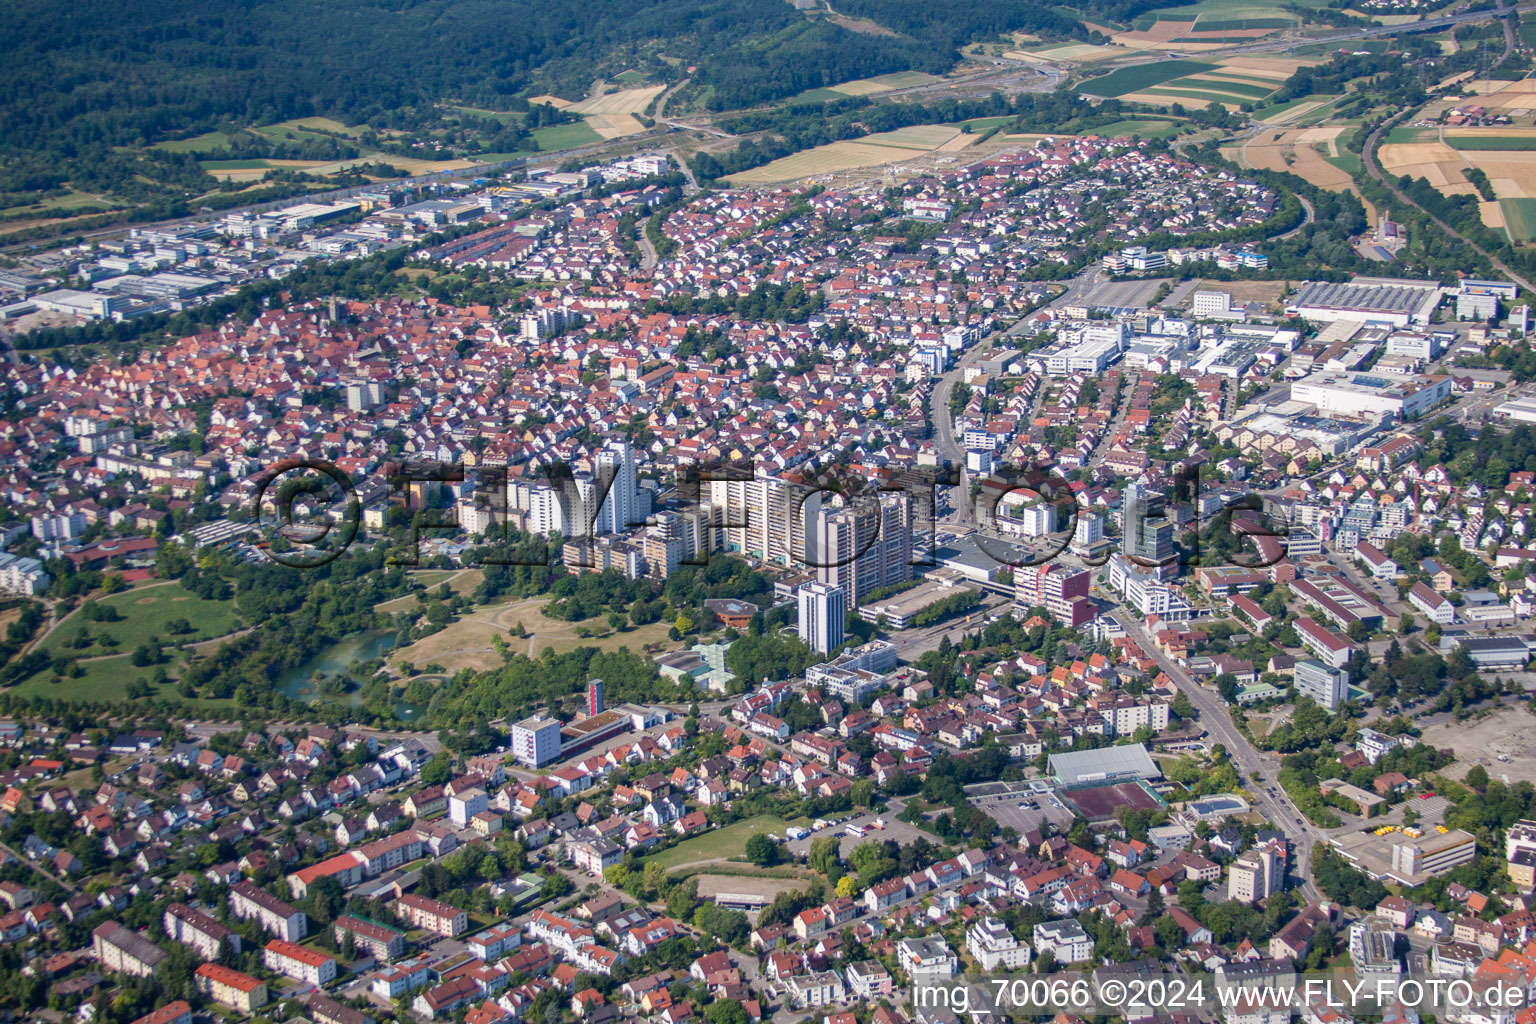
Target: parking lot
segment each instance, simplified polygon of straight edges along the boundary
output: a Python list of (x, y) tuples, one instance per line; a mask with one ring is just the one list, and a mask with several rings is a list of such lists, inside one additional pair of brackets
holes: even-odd
[[(840, 855), (846, 858), (856, 847), (867, 841), (882, 842), (892, 840), (903, 846), (913, 843), (922, 837), (932, 842), (937, 841), (935, 837), (908, 823), (895, 820), (894, 815), (901, 812), (893, 800), (893, 807), (881, 813), (867, 812), (854, 815), (818, 832), (813, 832), (800, 840), (790, 840), (784, 844), (786, 850), (796, 857), (807, 855), (813, 840), (821, 836), (834, 835), (841, 837)], [(862, 836), (851, 835), (846, 831), (849, 824), (867, 829), (866, 834)], [(873, 829), (872, 824), (877, 817), (883, 817), (885, 824), (882, 829)]]
[(972, 804), (992, 818), (1000, 828), (1011, 828), (1021, 836), (1030, 831), (1042, 827), (1045, 822), (1053, 823), (1062, 831), (1069, 829), (1074, 815), (1047, 787), (1043, 789), (1026, 782), (991, 782), (970, 785), (964, 789)]

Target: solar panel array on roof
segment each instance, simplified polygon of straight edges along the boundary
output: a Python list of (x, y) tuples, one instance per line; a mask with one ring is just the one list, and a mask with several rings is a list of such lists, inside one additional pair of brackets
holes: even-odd
[(1425, 282), (1426, 287), (1386, 284), (1361, 284), (1325, 282), (1314, 282), (1302, 287), (1294, 305), (1333, 308), (1352, 308), (1372, 311), (1411, 314), (1424, 302), (1427, 288), (1435, 287), (1434, 282)]

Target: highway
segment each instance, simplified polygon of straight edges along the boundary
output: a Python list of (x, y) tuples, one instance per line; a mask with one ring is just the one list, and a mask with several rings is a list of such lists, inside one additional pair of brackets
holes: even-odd
[(1203, 57), (1216, 57), (1290, 50), (1297, 46), (1343, 42), (1357, 39), (1437, 30), (1489, 18), (1506, 16), (1512, 12), (1528, 12), (1536, 9), (1536, 2), (1493, 9), (1431, 18), (1418, 22), (1394, 25), (1377, 25), (1362, 29), (1342, 30), (1336, 33), (1306, 38), (1237, 45), (1199, 55)]

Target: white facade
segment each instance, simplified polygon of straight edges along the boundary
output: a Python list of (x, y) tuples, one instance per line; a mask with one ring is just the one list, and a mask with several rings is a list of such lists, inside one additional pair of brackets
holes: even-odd
[(1358, 418), (1370, 415), (1410, 418), (1433, 409), (1451, 396), (1451, 381), (1448, 375), (1417, 376), (1325, 372), (1313, 374), (1292, 384), (1291, 397), (1294, 401), (1314, 405), (1324, 414)]
[(1039, 923), (1033, 929), (1033, 945), (1040, 956), (1050, 951), (1057, 963), (1075, 963), (1087, 960), (1092, 956), (1093, 942), (1081, 925), (1074, 918)]
[(843, 588), (817, 582), (800, 587), (798, 593), (798, 635), (814, 652), (828, 654), (843, 643), (845, 632), (846, 597)]
[(914, 981), (938, 979), (953, 976), (958, 966), (958, 959), (940, 936), (920, 938), (906, 938), (897, 943), (898, 962), (901, 967)]
[(1002, 921), (988, 917), (977, 920), (966, 933), (966, 947), (976, 961), (984, 970), (1015, 969), (1027, 966), (1033, 953), (1028, 945), (1019, 941)]
[(1295, 663), (1293, 680), (1297, 691), (1329, 710), (1334, 710), (1347, 699), (1347, 673), (1341, 669), (1332, 667), (1314, 659), (1305, 659)]
[(558, 758), (562, 745), (559, 720), (537, 715), (512, 725), (510, 735), (512, 752), (518, 763), (533, 767), (539, 767)]

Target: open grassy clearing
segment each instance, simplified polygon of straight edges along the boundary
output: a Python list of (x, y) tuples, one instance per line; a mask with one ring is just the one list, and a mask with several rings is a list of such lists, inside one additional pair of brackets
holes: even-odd
[(226, 149), (233, 143), (234, 138), (231, 134), (221, 131), (214, 131), (185, 139), (167, 141), (156, 144), (154, 148), (173, 153), (214, 151)]
[[(541, 614), (549, 599), (540, 597), (481, 606), (443, 629), (403, 649), (392, 650), (387, 657), (392, 666), (405, 661), (418, 666), (438, 664), (451, 673), (465, 667), (483, 670), (502, 664), (493, 638), (499, 636), (510, 651), (536, 657), (548, 646), (561, 653), (585, 646), (614, 651), (624, 646), (637, 653), (649, 644), (661, 644), (671, 649), (682, 645), (667, 639), (670, 623), (660, 622), (616, 632), (610, 631), (604, 618), (589, 619), (579, 623), (550, 618)], [(600, 635), (585, 638), (577, 635), (578, 627), (584, 627)], [(526, 636), (514, 636), (515, 627), (521, 626)]]
[(35, 202), (0, 208), (0, 214), (10, 215), (19, 214), (45, 213), (53, 211), (64, 211), (97, 206), (105, 208), (115, 208), (115, 204), (96, 196), (71, 190), (63, 195), (49, 197)]
[[(434, 596), (441, 585), (447, 583), (452, 594), (459, 595), (471, 594), (483, 581), (483, 570), (477, 569), (459, 570), (428, 570), (411, 574), (412, 579), (426, 587), (429, 596)], [(374, 605), (375, 611), (390, 613), (406, 610), (421, 605), (416, 596), (409, 594)], [(406, 270), (407, 274), (414, 276), (414, 270)]]
[[(52, 669), (46, 669), (5, 690), (7, 694), (22, 698), (42, 697), (70, 701), (102, 701), (113, 702), (127, 700), (127, 685), (137, 678), (150, 679), (153, 668), (138, 668), (131, 665), (128, 654), (77, 664), (79, 675), (57, 681)], [(161, 695), (175, 696), (173, 686), (161, 687)]]
[[(87, 621), (79, 610), (44, 640), (38, 649), (48, 654), (81, 657), (129, 653), (152, 636), (158, 636), (165, 644), (204, 640), (231, 632), (241, 625), (232, 600), (208, 601), (194, 596), (178, 582), (136, 588), (98, 599), (99, 606), (112, 609), (122, 617), (114, 622)], [(182, 618), (192, 628), (188, 633), (174, 634), (168, 630), (169, 623)], [(87, 646), (76, 646), (82, 632), (88, 632), (93, 641)]]
[(1013, 122), (1016, 118), (1011, 115), (997, 115), (999, 116), (977, 118), (955, 123), (959, 127), (968, 127), (974, 132), (984, 132), (993, 128)]
[(777, 833), (781, 835), (788, 822), (784, 819), (770, 815), (759, 815), (732, 824), (720, 829), (710, 831), (682, 842), (676, 846), (644, 859), (645, 864), (658, 863), (670, 870), (694, 862), (744, 857), (747, 840), (753, 835)]

